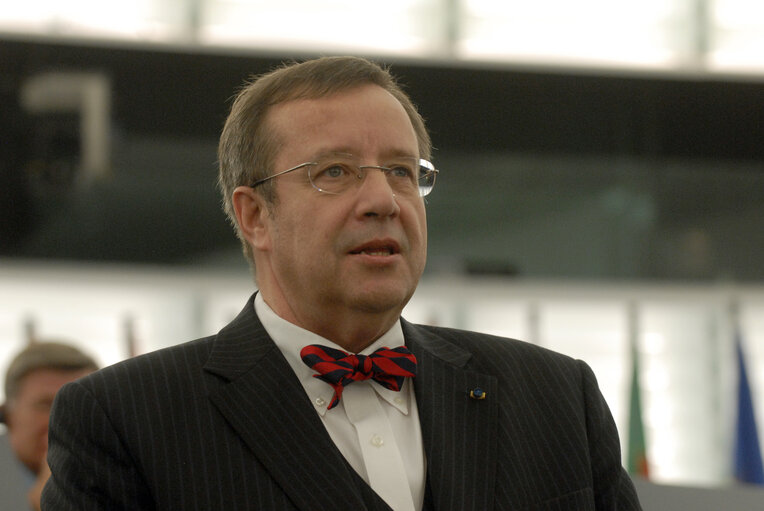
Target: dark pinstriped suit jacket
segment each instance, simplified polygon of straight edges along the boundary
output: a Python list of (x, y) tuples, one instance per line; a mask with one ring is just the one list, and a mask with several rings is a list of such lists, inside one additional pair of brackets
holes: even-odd
[[(51, 418), (49, 461), (54, 473), (43, 494), (43, 509), (166, 510), (390, 510), (358, 476), (335, 447), (297, 378), (258, 320), (251, 298), (239, 316), (217, 335), (162, 350), (113, 365), (61, 389), (56, 399)], [(418, 326), (403, 321), (404, 336), (419, 362), (415, 387), (427, 457), (428, 479), (426, 510), (639, 510), (635, 489), (620, 465), (619, 443), (615, 426), (590, 369), (582, 362), (521, 342), (450, 329)], [(479, 387), (487, 392), (486, 400), (470, 399), (469, 390)]]

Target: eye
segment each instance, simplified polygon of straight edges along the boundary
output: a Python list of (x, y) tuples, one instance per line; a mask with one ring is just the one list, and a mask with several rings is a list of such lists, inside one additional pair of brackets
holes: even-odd
[(415, 180), (413, 168), (408, 165), (399, 164), (389, 165), (390, 170), (389, 173), (392, 177), (399, 179), (407, 179), (413, 181)]
[(335, 178), (342, 177), (345, 173), (345, 169), (341, 165), (337, 164), (338, 165), (333, 165), (325, 169), (321, 174), (327, 177)]
[(347, 165), (340, 162), (334, 162), (320, 165), (314, 175), (313, 178), (317, 180), (334, 180), (341, 179), (349, 175), (350, 171)]

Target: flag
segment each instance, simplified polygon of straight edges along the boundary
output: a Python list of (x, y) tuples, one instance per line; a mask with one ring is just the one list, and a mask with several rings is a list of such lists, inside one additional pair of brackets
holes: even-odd
[(746, 369), (740, 333), (736, 332), (735, 339), (738, 370), (738, 385), (737, 389), (738, 399), (734, 452), (734, 474), (736, 479), (741, 482), (755, 484), (764, 485), (764, 471), (761, 454), (752, 396)]
[(632, 366), (630, 400), (628, 438), (627, 469), (630, 474), (647, 478), (649, 474), (645, 435), (642, 417), (641, 394), (639, 372), (639, 357), (636, 345), (636, 342), (632, 342)]

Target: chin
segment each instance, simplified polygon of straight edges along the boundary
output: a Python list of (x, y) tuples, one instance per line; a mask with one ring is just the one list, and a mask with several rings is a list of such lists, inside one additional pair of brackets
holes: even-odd
[(356, 306), (361, 310), (372, 313), (383, 313), (397, 310), (399, 314), (410, 298), (412, 293), (405, 291), (401, 286), (393, 288), (381, 288), (369, 289), (355, 297)]

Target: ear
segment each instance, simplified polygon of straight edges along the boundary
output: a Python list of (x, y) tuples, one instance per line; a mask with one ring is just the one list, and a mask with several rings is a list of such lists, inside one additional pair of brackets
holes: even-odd
[(234, 189), (232, 199), (237, 221), (243, 235), (251, 246), (253, 250), (266, 250), (270, 248), (270, 214), (263, 197), (252, 188), (247, 186), (241, 186)]

